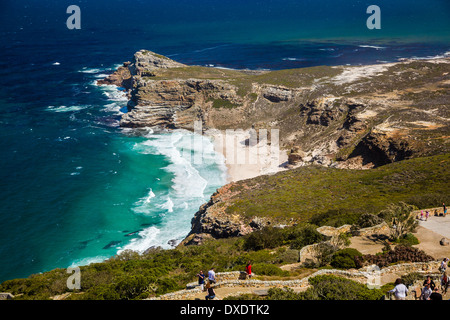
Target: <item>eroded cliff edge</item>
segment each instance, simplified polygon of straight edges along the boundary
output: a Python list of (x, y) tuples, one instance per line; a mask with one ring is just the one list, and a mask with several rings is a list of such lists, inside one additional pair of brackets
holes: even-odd
[(395, 63), (363, 66), (316, 67), (265, 72), (244, 70), (232, 70), (198, 66), (188, 66), (152, 52), (141, 50), (135, 54), (132, 62), (127, 62), (108, 78), (101, 80), (98, 84), (113, 84), (126, 88), (130, 100), (128, 106), (129, 112), (123, 115), (120, 124), (125, 127), (151, 127), (155, 126), (192, 129), (194, 121), (202, 121), (204, 128), (227, 129), (280, 129), (280, 146), (291, 151), (290, 163), (295, 164), (314, 163), (345, 168), (370, 168), (405, 159), (449, 152), (450, 58), (430, 60), (412, 60)]
[[(160, 127), (193, 129), (194, 121), (202, 121), (204, 129), (280, 129), (280, 147), (290, 150), (289, 161), (292, 168), (313, 164), (336, 168), (369, 169), (404, 160), (449, 153), (450, 137), (450, 58), (427, 60), (410, 60), (393, 63), (364, 66), (328, 66), (272, 71), (231, 70), (198, 66), (187, 66), (150, 51), (142, 50), (135, 54), (131, 62), (127, 62), (108, 78), (101, 80), (98, 84), (114, 84), (125, 88), (129, 97), (128, 112), (123, 115), (120, 124), (125, 127)], [(221, 212), (222, 205), (234, 193), (232, 185), (221, 188), (195, 215), (189, 242), (196, 242), (195, 235), (206, 235), (216, 238), (246, 234), (271, 222), (263, 219), (246, 219)]]

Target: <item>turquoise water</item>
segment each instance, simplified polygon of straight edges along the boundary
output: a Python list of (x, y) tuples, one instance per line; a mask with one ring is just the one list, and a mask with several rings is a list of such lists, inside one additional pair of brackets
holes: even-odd
[[(195, 212), (217, 188), (225, 184), (226, 174), (222, 155), (215, 153), (211, 142), (207, 137), (197, 136), (201, 143), (193, 144), (194, 134), (183, 130), (155, 133), (150, 128), (138, 134), (132, 130), (119, 128), (117, 120), (127, 101), (115, 87), (107, 86), (99, 87), (93, 82), (105, 70), (97, 69), (81, 69), (84, 78), (88, 79), (84, 88), (89, 95), (99, 94), (98, 105), (48, 106), (38, 112), (45, 122), (37, 124), (26, 123), (22, 132), (18, 131), (13, 138), (9, 133), (11, 156), (10, 162), (4, 158), (2, 193), (3, 202), (1, 224), (16, 227), (3, 230), (2, 237), (10, 242), (10, 246), (2, 246), (2, 261), (10, 267), (17, 266), (14, 270), (6, 270), (13, 274), (25, 276), (20, 270), (34, 270), (38, 272), (73, 265), (83, 265), (104, 260), (123, 250), (129, 249), (142, 252), (152, 246), (171, 247), (170, 240), (177, 244), (190, 230), (190, 222)], [(194, 152), (202, 155), (202, 165), (196, 165), (192, 161)], [(14, 124), (3, 122), (6, 128), (18, 125), (18, 119), (10, 119)], [(50, 121), (59, 123), (60, 129), (55, 131)], [(38, 119), (33, 116), (27, 120), (33, 122)]]
[[(189, 232), (191, 219), (196, 211), (225, 180), (223, 158), (212, 151), (211, 142), (203, 137), (202, 147), (203, 165), (194, 165), (189, 156), (200, 152), (191, 142), (194, 135), (185, 131), (158, 133), (148, 131), (139, 133), (117, 127), (121, 112), (125, 112), (126, 100), (117, 88), (96, 86), (94, 81), (106, 76), (140, 49), (149, 49), (187, 64), (210, 65), (233, 68), (276, 69), (323, 65), (364, 64), (397, 61), (402, 58), (450, 56), (450, 3), (445, 0), (415, 1), (376, 1), (382, 11), (382, 29), (370, 31), (366, 27), (368, 1), (309, 0), (301, 1), (235, 0), (91, 1), (42, 0), (0, 1), (0, 186), (0, 281), (54, 269), (100, 261), (126, 249), (142, 251), (152, 246), (170, 247), (169, 240), (179, 241)], [(79, 4), (82, 14), (81, 30), (67, 30), (65, 23), (67, 6)]]

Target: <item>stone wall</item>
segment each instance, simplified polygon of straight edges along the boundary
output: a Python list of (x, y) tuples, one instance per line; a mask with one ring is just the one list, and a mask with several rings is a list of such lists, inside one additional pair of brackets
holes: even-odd
[[(337, 228), (328, 226), (323, 226), (316, 229), (318, 232), (324, 235), (329, 236), (337, 236), (342, 233), (345, 233), (350, 232), (351, 225), (344, 225), (342, 226)], [(389, 227), (386, 222), (382, 222), (382, 223), (372, 227), (364, 228), (358, 230), (361, 236), (365, 236), (375, 234), (387, 234), (389, 231)]]
[(351, 225), (344, 225), (342, 226), (337, 228), (329, 226), (323, 226), (316, 229), (318, 232), (326, 236), (331, 236), (329, 237), (337, 236), (342, 233), (346, 233), (350, 231)]

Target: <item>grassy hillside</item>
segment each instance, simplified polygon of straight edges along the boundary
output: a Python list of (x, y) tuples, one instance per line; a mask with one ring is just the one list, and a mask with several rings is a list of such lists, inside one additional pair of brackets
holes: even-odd
[(244, 217), (263, 216), (281, 220), (293, 218), (298, 221), (305, 222), (311, 219), (318, 223), (317, 217), (336, 216), (346, 217), (341, 223), (351, 223), (353, 218), (363, 213), (376, 213), (385, 208), (387, 204), (402, 201), (415, 205), (420, 208), (438, 206), (449, 200), (450, 172), (450, 154), (414, 159), (394, 163), (370, 170), (353, 170), (335, 169), (317, 166), (302, 167), (269, 176), (262, 176), (236, 183), (229, 191), (237, 193), (225, 204), (227, 214), (238, 214)]

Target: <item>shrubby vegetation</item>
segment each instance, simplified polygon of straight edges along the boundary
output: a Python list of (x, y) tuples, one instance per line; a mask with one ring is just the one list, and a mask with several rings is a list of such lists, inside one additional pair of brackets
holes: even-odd
[(395, 241), (406, 237), (408, 233), (414, 232), (418, 225), (418, 221), (417, 221), (415, 216), (411, 214), (412, 211), (417, 210), (417, 207), (408, 204), (404, 202), (400, 202), (397, 204), (390, 204), (387, 208), (383, 210), (379, 213), (379, 217), (383, 218), (387, 222), (390, 227), (391, 233), (391, 238)]
[(386, 294), (386, 290), (380, 289), (370, 289), (365, 285), (349, 279), (331, 275), (321, 275), (309, 279), (310, 287), (304, 292), (296, 292), (292, 289), (287, 287), (283, 288), (272, 288), (268, 290), (268, 295), (264, 297), (248, 294), (236, 297), (229, 297), (225, 300), (293, 300), (380, 300)]
[[(313, 226), (302, 226), (288, 227), (283, 229), (270, 227), (244, 237), (208, 241), (201, 246), (181, 247), (169, 250), (153, 249), (142, 255), (131, 251), (126, 251), (102, 263), (96, 263), (81, 267), (81, 290), (75, 294), (70, 295), (67, 299), (94, 299), (98, 300), (141, 299), (183, 289), (188, 282), (192, 282), (199, 270), (208, 271), (213, 265), (218, 272), (230, 271), (243, 271), (247, 262), (252, 261), (254, 272), (259, 275), (283, 277), (290, 273), (282, 270), (277, 265), (298, 262), (298, 250), (290, 250), (290, 245), (296, 240), (295, 248), (299, 248), (300, 243), (308, 244), (314, 241), (322, 241), (322, 236), (316, 232)], [(67, 287), (66, 283), (68, 276), (65, 269), (56, 269), (45, 273), (33, 275), (26, 279), (16, 279), (3, 282), (0, 286), (0, 292), (10, 292), (15, 295), (19, 295), (17, 299), (48, 299), (53, 296), (71, 292)]]
[(316, 231), (317, 226), (306, 224), (308, 225), (304, 225), (286, 228), (270, 227), (266, 227), (261, 230), (256, 231), (245, 237), (244, 244), (244, 250), (259, 250), (279, 247), (284, 245), (288, 245), (293, 249), (300, 249), (307, 245), (324, 241), (326, 237)]
[(357, 263), (356, 265), (355, 257), (362, 257), (363, 255), (358, 250), (351, 248), (347, 248), (338, 251), (334, 253), (331, 259), (330, 265), (335, 268), (342, 269), (346, 269), (357, 268)]
[(395, 263), (408, 262), (427, 262), (435, 260), (435, 259), (427, 254), (423, 251), (413, 247), (409, 246), (402, 245), (398, 245), (392, 250), (387, 251), (380, 254), (374, 255), (355, 256), (356, 264), (358, 268), (364, 265), (370, 265), (375, 264), (381, 268), (388, 266)]
[(395, 241), (397, 243), (403, 245), (410, 246), (419, 244), (419, 241), (416, 236), (415, 236), (411, 233), (406, 233)]
[(380, 224), (385, 221), (385, 220), (377, 215), (368, 213), (363, 213), (359, 218), (356, 224), (358, 228), (366, 228), (375, 226)]
[(370, 289), (365, 285), (345, 278), (329, 275), (321, 275), (309, 279), (310, 286), (302, 295), (303, 300), (380, 300), (385, 293), (378, 289)]

